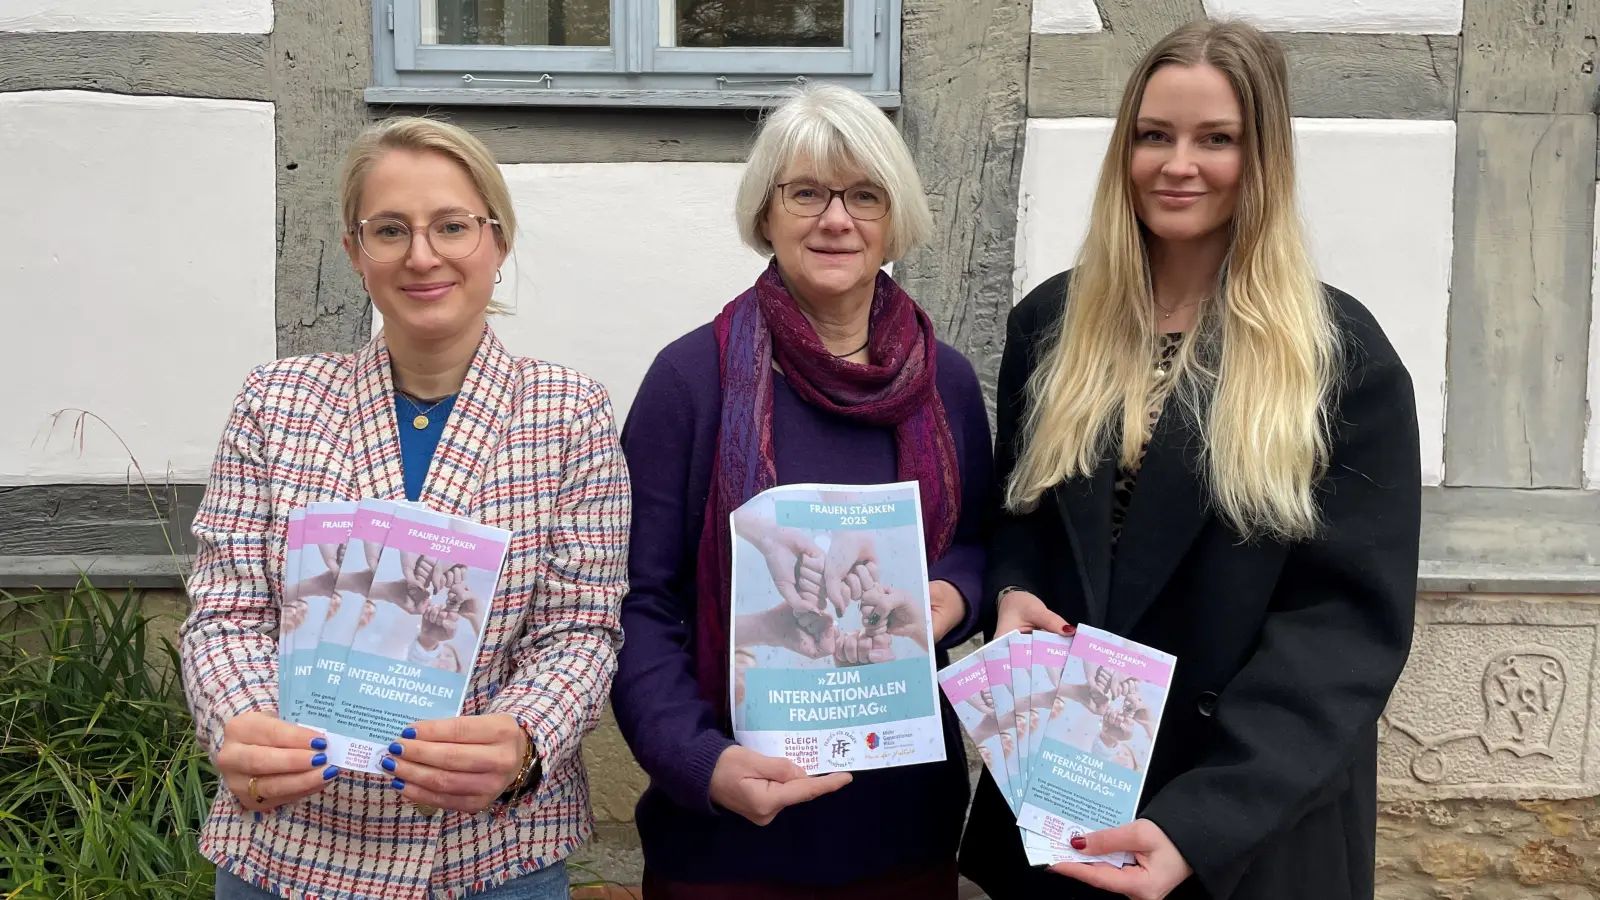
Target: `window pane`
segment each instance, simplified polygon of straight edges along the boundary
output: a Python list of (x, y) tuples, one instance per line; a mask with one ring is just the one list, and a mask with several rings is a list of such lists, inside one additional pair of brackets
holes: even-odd
[(610, 0), (422, 0), (422, 43), (426, 45), (586, 46), (610, 46)]
[[(676, 23), (675, 35), (662, 34), (663, 39), (675, 37), (675, 46), (687, 48), (752, 47), (844, 47), (845, 0), (662, 0), (666, 20)], [(674, 46), (664, 39), (664, 45)]]

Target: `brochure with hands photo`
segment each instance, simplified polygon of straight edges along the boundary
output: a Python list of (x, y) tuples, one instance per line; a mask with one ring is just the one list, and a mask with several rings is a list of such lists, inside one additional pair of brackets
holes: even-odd
[(381, 773), (381, 762), (388, 744), (411, 722), (459, 715), (510, 538), (507, 531), (416, 508), (402, 507), (394, 512), (340, 672), (335, 700), (328, 718), (330, 760), (343, 767)]
[(351, 642), (360, 623), (379, 557), (382, 551), (396, 506), (392, 501), (366, 499), (359, 501), (350, 534), (341, 559), (336, 583), (331, 595), (316, 651), (315, 669), (306, 698), (300, 708), (302, 720), (298, 723), (325, 733), (331, 729), (331, 716)]
[(352, 501), (310, 503), (306, 506), (301, 529), (301, 545), (297, 569), (285, 568), (285, 582), (293, 576), (296, 580), (294, 587), (284, 589), (285, 607), (280, 625), (280, 635), (287, 633), (290, 647), (290, 666), (279, 670), (280, 698), (280, 718), (302, 725), (309, 684), (317, 672), (316, 659), (322, 631), (335, 593), (346, 545), (353, 527), (358, 504)]
[(326, 734), (329, 760), (337, 766), (380, 774), (383, 749), (412, 721), (459, 716), (510, 541), (510, 532), (432, 510), (420, 503), (370, 499), (310, 504), (290, 516), (290, 534), (280, 618), (279, 717)]
[(862, 770), (940, 761), (946, 759), (935, 678), (931, 609), (918, 484), (914, 481), (879, 485), (791, 484), (758, 493), (731, 514), (733, 551), (730, 665), (734, 740), (761, 754), (789, 759), (808, 773)]
[[(1039, 866), (1065, 862), (1105, 862), (1119, 866), (1132, 863), (1131, 854), (1121, 852), (1095, 858), (1073, 849), (1068, 842), (1074, 836), (1133, 822), (1176, 659), (1169, 654), (1082, 624), (1071, 638), (1036, 631), (1003, 634), (939, 672), (939, 682), (999, 789), (1017, 814), (1019, 831), (1030, 864)], [(993, 689), (1002, 658), (1009, 667), (1007, 691), (1014, 699), (1009, 725)], [(1016, 771), (998, 749), (1015, 748)], [(1025, 680), (1017, 674), (1027, 659)]]
[[(1057, 693), (1063, 712), (1048, 723), (1018, 817), (1019, 826), (1053, 842), (1064, 842), (1079, 834), (1120, 826), (1134, 820), (1176, 660), (1172, 655), (1090, 626), (1080, 626), (1073, 638)], [(1131, 861), (1131, 854), (1119, 853), (1107, 861), (1125, 865)]]

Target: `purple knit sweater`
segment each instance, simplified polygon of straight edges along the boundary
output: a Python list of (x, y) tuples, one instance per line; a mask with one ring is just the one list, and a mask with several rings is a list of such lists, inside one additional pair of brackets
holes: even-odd
[[(621, 435), (630, 470), (634, 502), (630, 552), (630, 590), (622, 605), (624, 637), (612, 699), (621, 731), (651, 782), (635, 813), (648, 868), (670, 879), (688, 881), (772, 881), (794, 884), (838, 884), (910, 866), (954, 859), (968, 799), (966, 764), (958, 724), (941, 695), (947, 762), (856, 773), (851, 785), (818, 799), (785, 809), (764, 829), (709, 802), (710, 779), (720, 752), (733, 743), (699, 695), (694, 676), (695, 558), (709, 486), (720, 411), (720, 391), (715, 337), (709, 324), (675, 341), (658, 355), (642, 383)], [(967, 600), (966, 619), (939, 643), (938, 665), (947, 664), (946, 649), (970, 638), (977, 628), (984, 558), (979, 524), (991, 491), (991, 443), (986, 412), (973, 367), (956, 350), (939, 344), (937, 385), (950, 422), (961, 470), (962, 508), (954, 546), (929, 568), (930, 579), (951, 582)], [(821, 412), (802, 401), (781, 375), (774, 374), (773, 428), (778, 482), (883, 483), (897, 480), (893, 430), (856, 423)]]

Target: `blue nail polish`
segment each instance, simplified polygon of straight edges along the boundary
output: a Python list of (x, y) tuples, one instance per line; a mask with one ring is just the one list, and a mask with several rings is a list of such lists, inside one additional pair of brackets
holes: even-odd
[(412, 727), (407, 727), (402, 732), (401, 737), (404, 739), (415, 739), (417, 735), (416, 729)]
[(396, 765), (394, 759), (386, 756), (381, 762), (381, 767), (387, 771), (392, 772), (396, 771)]
[(403, 755), (403, 746), (396, 742), (390, 744), (388, 751), (391, 755), (398, 756)]
[(392, 780), (391, 786), (397, 790), (403, 790), (405, 786), (405, 782), (401, 779), (397, 777)]
[(263, 820), (263, 814), (259, 811), (253, 812), (254, 821), (257, 823), (261, 823)]
[(327, 746), (326, 738), (318, 737), (311, 739), (310, 748), (314, 750), (325, 750)]
[(327, 762), (327, 757), (325, 753), (317, 753), (312, 759), (310, 763), (311, 768), (325, 765)]
[(323, 777), (325, 781), (331, 779), (337, 775), (339, 771), (337, 766), (329, 765), (323, 772)]

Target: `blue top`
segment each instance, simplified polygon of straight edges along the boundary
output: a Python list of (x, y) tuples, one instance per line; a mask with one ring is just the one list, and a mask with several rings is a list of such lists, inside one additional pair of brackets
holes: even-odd
[[(784, 810), (765, 828), (715, 806), (709, 796), (711, 774), (722, 751), (734, 742), (699, 695), (694, 673), (695, 563), (720, 419), (721, 393), (716, 342), (711, 325), (704, 325), (662, 350), (644, 377), (620, 437), (632, 477), (633, 503), (628, 592), (620, 614), (627, 638), (620, 652), (612, 699), (619, 728), (651, 781), (635, 812), (646, 866), (669, 879), (691, 882), (744, 881), (831, 885), (954, 860), (968, 802), (968, 774), (959, 724), (941, 693), (946, 762), (858, 772), (846, 788)], [(983, 398), (972, 365), (953, 348), (939, 344), (936, 384), (952, 430), (961, 471), (962, 503), (954, 546), (928, 568), (930, 579), (951, 582), (965, 597), (967, 617), (937, 647), (938, 666), (948, 662), (948, 650), (977, 632), (985, 557), (980, 521), (990, 497), (991, 441)], [(837, 417), (806, 404), (780, 374), (773, 373), (773, 436), (777, 482), (880, 483), (898, 480), (894, 430)]]
[[(407, 500), (415, 502), (420, 497), (436, 447), (448, 419), (457, 395), (451, 395), (435, 404), (417, 403), (397, 390), (395, 394), (395, 411), (399, 433), (404, 487)], [(415, 428), (414, 419), (425, 411), (428, 425), (422, 429)]]

